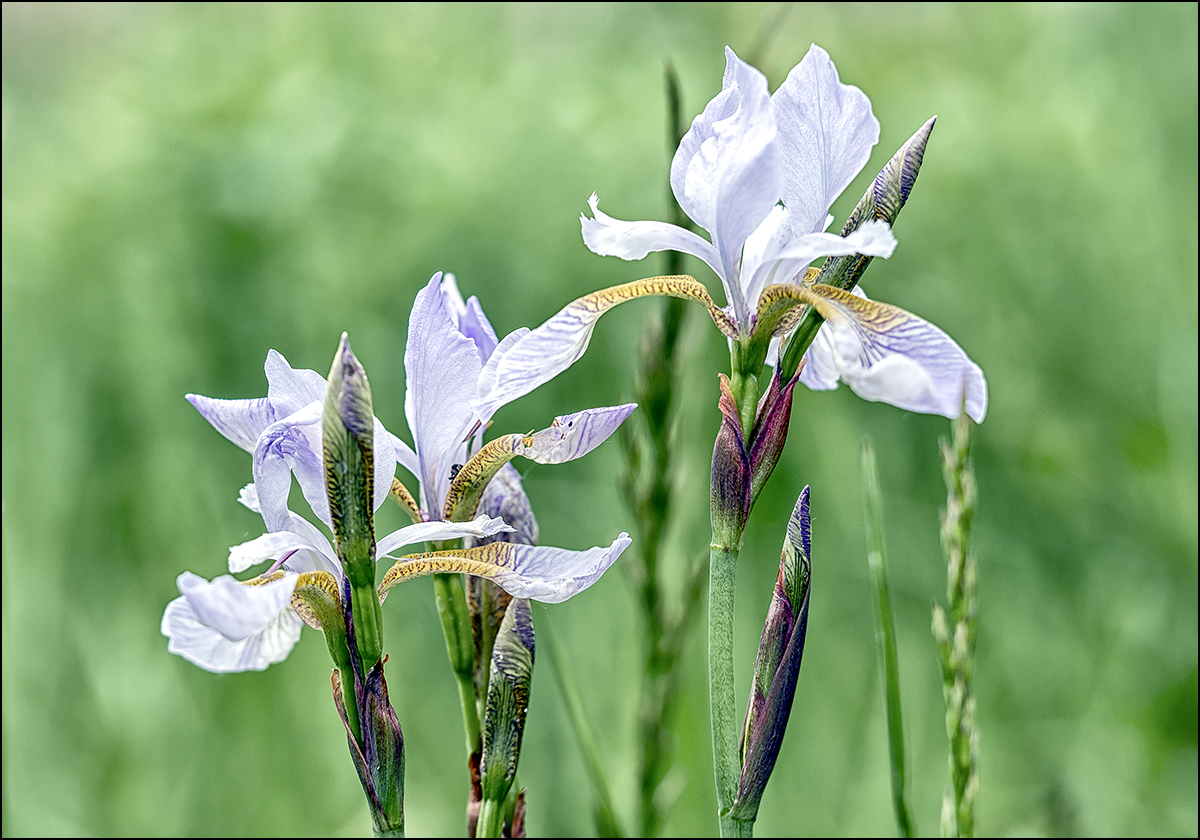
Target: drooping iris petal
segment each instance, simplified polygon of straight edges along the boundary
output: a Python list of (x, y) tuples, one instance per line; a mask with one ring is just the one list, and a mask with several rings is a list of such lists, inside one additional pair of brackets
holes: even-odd
[(778, 142), (786, 184), (783, 195), (794, 235), (799, 236), (824, 230), (826, 215), (835, 200), (865, 165), (879, 137), (880, 127), (872, 112), (870, 100), (858, 87), (841, 83), (836, 68), (827, 52), (814, 44), (772, 97), (772, 104), (778, 131)]
[(550, 603), (560, 603), (595, 583), (629, 545), (632, 540), (623, 532), (610, 546), (593, 548), (583, 551), (501, 542), (461, 550), (410, 555), (400, 559), (385, 576), (380, 586), (381, 596), (398, 583), (411, 578), (442, 572), (461, 572), (490, 579), (515, 597), (532, 599)]
[(456, 453), (474, 418), (471, 407), (482, 365), (475, 343), (456, 329), (440, 287), (442, 274), (438, 272), (418, 294), (410, 318), (405, 360), (407, 382), (405, 412), (416, 445), (422, 508), (435, 515), (449, 481), (448, 453)]
[(168, 604), (161, 623), (161, 632), (169, 638), (168, 650), (211, 672), (233, 672), (261, 670), (284, 659), (298, 640), (303, 624), (299, 617), (288, 605), (298, 579), (298, 575), (286, 575), (281, 579), (256, 586), (242, 584), (226, 575), (209, 582), (185, 571), (177, 580), (182, 595)]
[(186, 398), (217, 431), (244, 450), (253, 453), (258, 438), (262, 431), (279, 419), (268, 398), (230, 400), (218, 399), (187, 393)]
[(723, 333), (736, 337), (736, 327), (728, 315), (716, 307), (703, 284), (688, 276), (668, 276), (645, 279), (598, 291), (573, 301), (533, 331), (518, 332), (505, 338), (491, 357), (479, 380), (478, 397), (472, 404), (478, 417), (485, 422), (501, 406), (529, 392), (563, 372), (582, 356), (588, 345), (596, 321), (612, 307), (639, 297), (661, 295), (693, 300), (705, 306)]
[(625, 221), (613, 218), (598, 209), (598, 196), (594, 192), (589, 199), (593, 219), (580, 214), (583, 241), (592, 252), (604, 256), (616, 256), (629, 261), (642, 259), (651, 252), (673, 250), (692, 255), (706, 262), (720, 278), (726, 274), (720, 254), (714, 246), (693, 232), (670, 223), (650, 221)]
[(813, 372), (809, 380), (827, 384), (830, 367), (863, 399), (882, 401), (907, 410), (955, 418), (960, 414), (965, 389), (967, 415), (982, 423), (987, 407), (987, 387), (982, 371), (944, 331), (905, 310), (826, 286), (816, 286), (811, 302), (826, 320), (820, 332), (830, 331), (826, 341), (815, 340), (808, 353)]
[(278, 579), (257, 585), (247, 585), (228, 575), (219, 576), (210, 582), (190, 572), (184, 572), (176, 579), (179, 591), (203, 623), (213, 628), (232, 641), (239, 641), (263, 630), (289, 602), (299, 576), (293, 573), (286, 573)]
[(637, 406), (637, 403), (585, 410), (555, 418), (550, 427), (526, 437), (520, 455), (538, 463), (553, 464), (562, 463), (582, 457), (608, 438)]
[(413, 524), (400, 529), (382, 538), (377, 542), (376, 555), (381, 558), (403, 546), (417, 543), (442, 541), (467, 537), (484, 538), (501, 533), (513, 531), (512, 527), (499, 518), (480, 516), (468, 522), (433, 521)]
[(289, 526), (287, 530), (269, 532), (256, 538), (232, 547), (229, 553), (229, 569), (231, 573), (239, 573), (255, 565), (287, 556), (287, 568), (296, 572), (327, 571), (341, 577), (341, 569), (329, 540), (317, 529), (301, 517), (289, 512)]

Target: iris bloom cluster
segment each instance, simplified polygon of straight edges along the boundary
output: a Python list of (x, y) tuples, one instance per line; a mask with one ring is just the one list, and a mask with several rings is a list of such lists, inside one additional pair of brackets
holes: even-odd
[[(335, 594), (342, 591), (345, 573), (325, 532), (287, 508), (293, 475), (316, 518), (332, 529), (324, 477), (321, 422), (328, 382), (315, 371), (295, 369), (273, 349), (266, 359), (268, 396), (254, 399), (226, 400), (188, 394), (189, 401), (227, 439), (252, 454), (253, 483), (242, 489), (239, 502), (262, 515), (267, 533), (229, 549), (228, 574), (209, 581), (188, 571), (178, 577), (180, 596), (167, 606), (161, 626), (170, 650), (213, 672), (261, 670), (285, 658), (299, 638), (305, 609), (294, 597), (298, 584), (318, 585)], [(451, 278), (444, 282), (439, 272), (418, 295), (411, 317), (405, 361), (408, 382), (405, 408), (416, 451), (374, 420), (373, 511), (395, 490), (407, 497), (394, 477), (397, 461), (419, 479), (421, 504), (407, 504), (415, 523), (378, 539), (376, 557), (387, 557), (408, 544), (468, 539), (483, 541), (516, 529), (499, 517), (480, 515), (452, 522), (443, 507), (451, 493), (451, 472), (470, 473), (461, 467), (482, 444), (482, 433), (492, 414), (475, 414), (471, 406), (497, 338), (474, 297), (464, 304)], [(505, 543), (473, 557), (467, 552), (417, 560), (399, 559), (381, 586), (382, 593), (401, 580), (430, 573), (464, 571), (494, 580), (514, 596), (553, 602), (563, 600), (594, 583), (630, 543), (623, 533), (611, 545), (583, 551)], [(584, 411), (558, 418), (550, 428), (509, 442), (507, 458), (518, 455), (544, 463), (558, 463), (582, 456), (608, 437), (636, 406), (628, 405)], [(507, 497), (500, 508), (529, 509), (515, 472), (496, 484)], [(270, 561), (272, 565), (259, 577), (242, 583), (230, 576)]]

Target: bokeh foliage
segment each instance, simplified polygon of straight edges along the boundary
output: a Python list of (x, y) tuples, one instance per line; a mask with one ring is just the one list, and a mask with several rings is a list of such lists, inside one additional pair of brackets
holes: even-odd
[[(816, 6), (672, 4), (621, 6), (3, 6), (3, 834), (366, 834), (370, 826), (329, 693), (326, 648), (309, 630), (289, 660), (261, 674), (212, 676), (167, 653), (158, 623), (181, 570), (221, 574), (229, 545), (260, 534), (261, 520), (234, 502), (250, 464), (182, 399), (186, 391), (227, 398), (261, 396), (267, 348), (324, 372), (345, 328), (370, 376), (378, 415), (404, 437), (402, 353), (415, 291), (438, 269), (454, 270), (465, 293), (478, 295), (500, 333), (539, 323), (575, 296), (661, 269), (588, 254), (577, 221), (592, 189), (620, 219), (666, 218), (663, 60), (676, 63), (690, 116), (718, 90), (727, 43), (778, 83), (815, 40), (872, 99), (883, 133), (870, 165), (833, 210), (841, 221), (878, 167), (932, 113), (940, 116), (891, 261), (875, 260), (864, 287), (943, 326), (987, 372), (992, 406), (974, 441), (981, 610), (976, 685), (982, 734), (980, 833), (1196, 834), (1197, 826), (1197, 14), (1195, 5)], [(945, 585), (936, 514), (944, 499), (936, 442), (949, 423), (861, 401), (846, 390), (797, 394), (789, 446), (750, 523), (738, 583), (738, 692), (746, 692), (787, 514), (803, 484), (812, 484), (814, 588), (807, 649), (787, 740), (757, 821), (759, 834), (889, 834), (893, 830), (858, 473), (860, 435), (875, 438), (882, 477), (918, 828), (932, 833), (947, 775), (940, 686), (928, 612)], [(459, 715), (428, 579), (396, 588), (385, 606), (389, 685), (408, 745), (407, 825), (411, 835), (462, 833), (465, 784)], [(632, 814), (637, 625), (628, 583), (612, 572), (589, 592), (554, 609), (535, 605), (534, 623), (552, 621), (571, 652), (627, 821)], [(521, 771), (533, 834), (588, 834), (592, 796), (549, 672), (535, 675)], [(725, 343), (698, 313), (688, 328), (674, 561), (679, 565), (708, 547), (707, 475)], [(608, 314), (579, 365), (497, 416), (498, 433), (544, 427), (554, 414), (622, 401), (630, 393), (637, 335), (653, 301)], [(579, 463), (523, 470), (547, 543), (583, 549), (627, 528), (615, 485), (620, 452), (611, 442)], [(715, 831), (702, 620), (688, 652), (669, 833)], [(695, 262), (690, 268), (719, 295), (713, 274)]]

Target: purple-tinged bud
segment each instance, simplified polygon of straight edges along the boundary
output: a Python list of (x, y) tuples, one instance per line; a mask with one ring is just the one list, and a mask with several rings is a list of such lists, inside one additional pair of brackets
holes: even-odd
[(754, 428), (750, 437), (750, 495), (748, 509), (751, 508), (776, 465), (782, 452), (788, 432), (794, 387), (799, 378), (799, 371), (784, 385), (777, 365), (772, 375), (768, 391), (760, 402)]
[(743, 769), (731, 815), (737, 819), (751, 822), (755, 819), (761, 797), (776, 761), (790, 713), (802, 657), (807, 625), (811, 576), (811, 546), (809, 504), (809, 489), (807, 485), (800, 495), (790, 518), (781, 556), (780, 568), (760, 645), (741, 747)]
[(373, 814), (377, 835), (403, 836), (404, 818), (403, 798), (405, 763), (403, 735), (396, 714), (390, 704), (381, 661), (373, 665), (368, 673), (360, 705), (365, 758), (371, 775), (372, 785), (380, 805), (380, 813)]
[(711, 477), (711, 512), (715, 539), (730, 547), (739, 544), (750, 507), (750, 459), (747, 451), (738, 409), (728, 378), (723, 374), (719, 374), (721, 395), (719, 400), (722, 422), (715, 441)]
[(345, 726), (351, 754), (371, 812), (376, 836), (403, 836), (404, 741), (399, 723), (389, 702), (381, 663), (376, 663), (368, 674), (365, 685), (356, 680), (358, 714), (361, 721), (363, 743), (361, 747), (355, 738), (344, 701), (345, 695), (338, 670), (332, 673), (331, 684), (335, 704)]

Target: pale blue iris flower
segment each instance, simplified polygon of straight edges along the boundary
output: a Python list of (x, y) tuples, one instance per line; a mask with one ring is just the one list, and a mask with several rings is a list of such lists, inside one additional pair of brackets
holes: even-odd
[[(756, 329), (760, 294), (771, 284), (800, 283), (810, 262), (819, 257), (861, 254), (888, 258), (897, 244), (888, 223), (871, 219), (846, 237), (824, 232), (831, 220), (828, 209), (866, 163), (880, 133), (867, 96), (857, 87), (842, 84), (828, 54), (815, 44), (772, 96), (763, 75), (728, 49), (722, 90), (693, 122), (673, 158), (670, 182), (682, 210), (709, 235), (707, 239), (676, 225), (654, 221), (620, 221), (600, 211), (595, 193), (589, 201), (593, 217), (581, 216), (583, 240), (596, 253), (637, 261), (653, 251), (674, 250), (703, 259), (720, 278), (726, 296), (725, 323), (717, 322), (732, 340), (747, 341)], [(912, 411), (958, 416), (965, 387), (967, 413), (979, 422), (986, 412), (986, 383), (978, 366), (940, 328), (895, 307), (858, 298), (858, 304), (834, 295), (816, 305), (826, 322), (808, 353), (808, 372), (800, 381), (820, 390), (844, 381), (863, 398), (887, 402)], [(565, 369), (584, 353), (596, 320), (609, 307), (595, 295), (579, 299), (508, 348), (477, 404), (483, 407), (523, 394)]]

